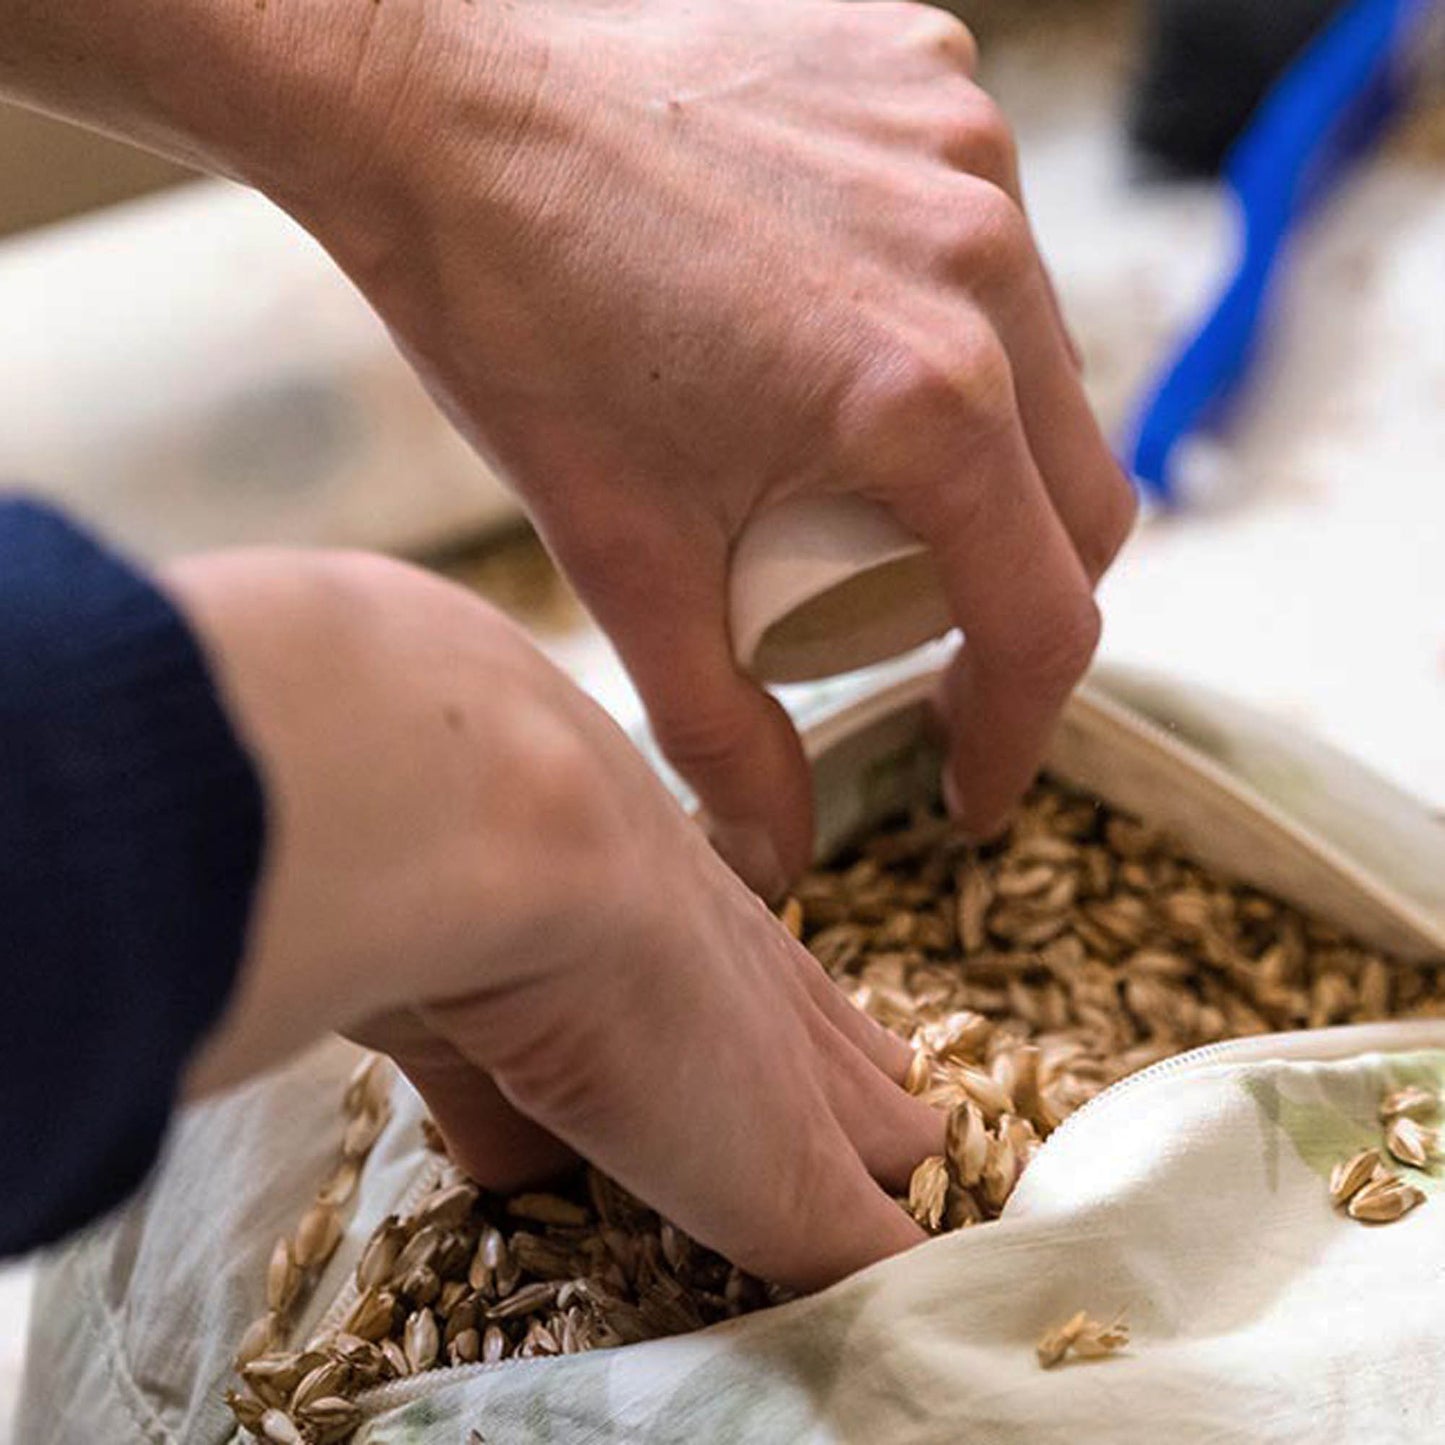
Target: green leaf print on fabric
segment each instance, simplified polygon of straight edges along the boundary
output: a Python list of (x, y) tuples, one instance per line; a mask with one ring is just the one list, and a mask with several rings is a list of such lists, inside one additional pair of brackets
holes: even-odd
[[(1264, 1141), (1267, 1149), (1280, 1133), (1290, 1142), (1304, 1165), (1326, 1181), (1337, 1162), (1363, 1149), (1375, 1147), (1388, 1159), (1377, 1108), (1388, 1093), (1412, 1084), (1445, 1093), (1445, 1051), (1434, 1050), (1398, 1055), (1371, 1055), (1337, 1064), (1274, 1064), (1248, 1070), (1241, 1083), (1273, 1129)], [(1428, 1192), (1440, 1192), (1445, 1186), (1439, 1167), (1425, 1172), (1392, 1162), (1397, 1172)]]

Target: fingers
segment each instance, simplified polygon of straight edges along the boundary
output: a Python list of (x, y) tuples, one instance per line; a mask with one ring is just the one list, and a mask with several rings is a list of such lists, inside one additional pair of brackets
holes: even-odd
[(577, 1163), (577, 1153), (515, 1108), (485, 1073), (474, 1070), (462, 1086), (437, 1088), (435, 1078), (409, 1067), (406, 1074), (422, 1095), (446, 1141), (451, 1158), (473, 1180), (487, 1190), (511, 1192), (550, 1180)]
[(833, 1028), (890, 1080), (900, 1084), (906, 1076), (913, 1058), (913, 1050), (909, 1044), (852, 1004), (832, 981), (817, 960), (800, 945), (794, 951), (799, 977), (814, 1004)]
[(722, 537), (702, 538), (672, 527), (651, 541), (630, 536), (626, 561), (595, 553), (572, 542), (563, 562), (580, 585), (600, 624), (611, 635), (644, 701), (659, 747), (700, 796), (714, 846), (753, 888), (771, 901), (812, 861), (812, 780), (798, 737), (783, 707), (735, 665), (726, 618), (726, 551)]
[(840, 1121), (827, 1111), (808, 1119), (780, 1115), (777, 1121), (783, 1128), (751, 1153), (749, 1165), (759, 1192), (736, 1249), (720, 1251), (753, 1274), (803, 1292), (813, 1292), (923, 1242), (927, 1236), (875, 1180)]
[[(814, 1042), (813, 1027), (775, 989), (749, 1001), (732, 993), (723, 978), (682, 978), (652, 976), (646, 1008), (668, 1014), (674, 980), (687, 1001), (688, 1021), (647, 1033), (602, 1027), (571, 1047), (561, 1072), (507, 1068), (501, 1085), (519, 1106), (535, 1114), (595, 1163), (698, 1240), (753, 1274), (802, 1290), (816, 1290), (923, 1239), (922, 1233), (877, 1184), (837, 1112), (840, 1099), (856, 1126), (876, 1099), (846, 1078), (850, 1068), (901, 1094), (860, 1056), (835, 1038), (836, 1064), (828, 1064)], [(866, 1142), (897, 1177), (900, 1148), (881, 1138), (882, 1123)], [(725, 1020), (716, 1006), (726, 997), (733, 1015)]]
[[(811, 1105), (801, 1110), (787, 1106), (803, 1094), (784, 1089), (770, 1095), (767, 1123), (759, 1116), (752, 1138), (765, 1131), (773, 1138), (751, 1152), (750, 1163), (768, 1194), (765, 1235), (742, 1246), (755, 1260), (753, 1272), (805, 1291), (813, 1291), (921, 1242), (926, 1236), (889, 1195), (904, 1191), (919, 1161), (943, 1150), (945, 1117), (900, 1089), (810, 1000), (801, 1008), (800, 1021), (809, 1064)], [(872, 1024), (844, 1001), (842, 1006), (866, 1025)]]
[(895, 1191), (904, 1191), (919, 1161), (942, 1150), (945, 1116), (900, 1088), (914, 1056), (910, 1045), (850, 1003), (813, 957), (800, 947), (794, 950), (799, 976), (812, 1006), (809, 1021), (814, 1042), (829, 1071), (828, 1092), (835, 1114), (872, 1176)]
[(514, 1107), (485, 1072), (475, 1067), (447, 1038), (430, 1026), (423, 1013), (406, 1013), (375, 1022), (363, 1032), (369, 1045), (388, 1051), (422, 1096), (445, 1139), (452, 1158), (470, 1177), (485, 1188), (504, 1192), (543, 1182), (575, 1164), (578, 1156), (565, 1144)]
[(983, 838), (995, 832), (1031, 780), (1044, 755), (1063, 705), (1091, 661), (1101, 629), (1088, 575), (1038, 473), (1018, 411), (1009, 359), (996, 340), (985, 334), (975, 339), (968, 362), (952, 376), (940, 369), (917, 371), (904, 389), (912, 391), (921, 442), (910, 453), (910, 480), (894, 486), (889, 499), (901, 521), (928, 543), (937, 560), (955, 620), (965, 633), (965, 645), (946, 678), (946, 699), (953, 743), (946, 781), (950, 804), (965, 828)]
[(1132, 490), (1115, 462), (1089, 407), (1028, 224), (1013, 195), (993, 182), (960, 177), (956, 232), (948, 251), (954, 287), (967, 293), (973, 309), (937, 303), (928, 341), (913, 347), (894, 392), (886, 455), (863, 475), (885, 478), (886, 502), (933, 550), (966, 644), (946, 679), (945, 700), (954, 735), (946, 795), (965, 827), (983, 837), (995, 832), (1041, 762), (1062, 706), (1092, 658), (1101, 626), (1091, 592), (1126, 538), (1136, 513)]
[(806, 1150), (799, 1156), (801, 1192), (791, 1201), (794, 1242), (787, 1245), (788, 1254), (770, 1269), (765, 1257), (754, 1271), (762, 1277), (776, 1279), (802, 1292), (813, 1292), (925, 1241), (924, 1231), (877, 1185), (839, 1130), (832, 1139), (822, 1139), (818, 1151)]
[(822, 1287), (924, 1237), (870, 1173), (901, 1189), (918, 1160), (941, 1147), (943, 1120), (918, 1115), (918, 1105), (856, 1048), (814, 1003), (791, 940), (715, 859), (701, 851), (681, 868), (661, 867), (670, 882), (645, 927), (621, 942), (601, 940), (584, 973), (552, 973), (515, 993), (458, 1002), (438, 1011), (450, 1038), (493, 1073), (508, 1100), (704, 1244), (761, 1277), (806, 1290)]
[(915, 1167), (925, 1158), (943, 1152), (945, 1115), (902, 1089), (899, 1084), (867, 1062), (859, 1050), (820, 1012), (814, 1022), (815, 1040), (829, 1072), (828, 1092), (833, 1112), (870, 1175), (893, 1192), (905, 1192)]
[(1137, 498), (1104, 437), (1081, 385), (1065, 332), (1052, 311), (1045, 293), (1009, 329), (1006, 341), (1015, 364), (1021, 417), (1032, 455), (1055, 507), (1091, 582), (1098, 584), (1131, 533), (1137, 514)]
[(961, 234), (958, 279), (969, 286), (995, 324), (1010, 363), (1020, 415), (1033, 460), (1088, 576), (1096, 583), (1113, 560), (1133, 526), (1137, 508), (1134, 492), (1104, 437), (1082, 385), (1074, 352), (1046, 271), (1014, 200), (992, 185), (970, 179), (961, 183), (957, 223)]
[(942, 1151), (944, 1116), (901, 1088), (915, 1054), (910, 1044), (850, 1003), (813, 956), (798, 944), (790, 950), (810, 1006), (804, 1011), (816, 1050), (825, 1063), (828, 1093), (835, 1115), (873, 1177), (896, 1191), (905, 1190), (913, 1170), (923, 1158)]
[(983, 301), (1012, 360), (1025, 427), (1038, 468), (1091, 579), (1099, 580), (1132, 528), (1137, 500), (1100, 430), (1080, 382), (1081, 355), (1068, 327), (1052, 280), (1036, 246), (1026, 214), (1016, 141), (1007, 119), (987, 94), (973, 84), (957, 85), (946, 80), (933, 86), (938, 108), (927, 125), (945, 162), (962, 173), (957, 188), (959, 200), (948, 223), (956, 229), (951, 280)]

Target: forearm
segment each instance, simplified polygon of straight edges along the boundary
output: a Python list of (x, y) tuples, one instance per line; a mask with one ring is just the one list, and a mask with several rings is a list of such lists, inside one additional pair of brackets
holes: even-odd
[(346, 166), (369, 154), (421, 43), (426, 0), (153, 0), (130, 0), (124, 5), (95, 4), (93, 0), (0, 0), (0, 97), (62, 117), (283, 196), (301, 189), (337, 184)]

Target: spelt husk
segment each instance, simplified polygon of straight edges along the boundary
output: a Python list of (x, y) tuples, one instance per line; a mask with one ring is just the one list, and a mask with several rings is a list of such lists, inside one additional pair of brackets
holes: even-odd
[(1036, 1356), (1042, 1369), (1052, 1369), (1064, 1362), (1071, 1355), (1080, 1359), (1093, 1360), (1105, 1358), (1125, 1348), (1129, 1342), (1129, 1328), (1122, 1316), (1109, 1323), (1103, 1323), (1091, 1317), (1084, 1311), (1079, 1311), (1062, 1325), (1045, 1333), (1036, 1344)]
[[(1144, 824), (1046, 781), (1034, 790), (1002, 843), (974, 849), (932, 811), (879, 831), (849, 856), (804, 878), (782, 914), (858, 1007), (906, 1038), (916, 1050), (905, 1086), (948, 1115), (945, 1155), (921, 1163), (903, 1206), (931, 1231), (985, 1226), (1002, 1211), (1039, 1144), (1076, 1109), (1120, 1078), (1176, 1053), (1229, 1037), (1391, 1017), (1440, 1016), (1440, 968), (1389, 960), (1267, 896), (1205, 872)], [(341, 1366), (332, 1400), (351, 1400), (370, 1386), (440, 1365), (581, 1352), (680, 1333), (769, 1306), (788, 1297), (699, 1246), (599, 1172), (587, 1169), (548, 1192), (503, 1197), (478, 1190), (447, 1161), (442, 1133), (426, 1120), (425, 1141), (442, 1162), (442, 1183), (408, 1218), (383, 1220), (359, 1255), (357, 1299), (340, 1330), (308, 1342), (307, 1367)], [(289, 1250), (303, 1277), (294, 1290), (274, 1255), (278, 1297), (289, 1302), (248, 1331), (237, 1361), (246, 1365), (281, 1354), (284, 1328), (315, 1284), (363, 1159), (389, 1118), (389, 1067), (364, 1061), (344, 1095), (338, 1162)], [(1413, 1209), (1424, 1197), (1376, 1158), (1332, 1181), (1332, 1196), (1356, 1219), (1384, 1223)], [(1099, 1325), (1083, 1314), (1040, 1341), (1040, 1358), (1113, 1353), (1128, 1337), (1122, 1323)], [(268, 1407), (306, 1421), (301, 1405), (277, 1386), (288, 1371), (262, 1372), (266, 1402), (250, 1386), (230, 1398), (239, 1423), (257, 1435)], [(1406, 1091), (1382, 1103), (1382, 1126), (1431, 1117), (1432, 1104)], [(334, 1428), (347, 1416), (333, 1404)]]
[(1365, 1223), (1393, 1223), (1425, 1201), (1424, 1192), (1400, 1178), (1392, 1177), (1372, 1180), (1349, 1201), (1348, 1212), (1352, 1218)]
[(1427, 1128), (1415, 1119), (1402, 1115), (1391, 1120), (1386, 1127), (1385, 1134), (1386, 1146), (1391, 1156), (1402, 1164), (1418, 1169), (1424, 1169), (1428, 1166), (1438, 1147), (1438, 1137), (1435, 1130)]
[(1344, 1207), (1368, 1184), (1378, 1170), (1383, 1169), (1383, 1162), (1378, 1149), (1368, 1148), (1335, 1165), (1330, 1177), (1329, 1188), (1331, 1200), (1336, 1206)]
[(1046, 1333), (1040, 1338), (1036, 1347), (1037, 1357), (1041, 1368), (1050, 1369), (1061, 1362), (1088, 1321), (1088, 1315), (1083, 1311), (1079, 1311), (1062, 1325)]
[(1438, 1094), (1419, 1086), (1409, 1086), (1389, 1094), (1382, 1102), (1379, 1111), (1381, 1120), (1387, 1124), (1393, 1120), (1402, 1117), (1421, 1121), (1437, 1117), (1441, 1110), (1441, 1099)]
[(1071, 1345), (1072, 1354), (1081, 1359), (1100, 1359), (1117, 1353), (1128, 1345), (1130, 1337), (1128, 1326), (1121, 1318), (1107, 1324), (1089, 1319)]

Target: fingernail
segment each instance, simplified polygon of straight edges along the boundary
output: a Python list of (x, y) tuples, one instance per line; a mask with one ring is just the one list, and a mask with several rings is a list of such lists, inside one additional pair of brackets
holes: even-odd
[(753, 824), (735, 824), (710, 820), (708, 827), (709, 839), (717, 852), (753, 889), (770, 902), (777, 900), (786, 890), (788, 880), (774, 843), (765, 829)]

